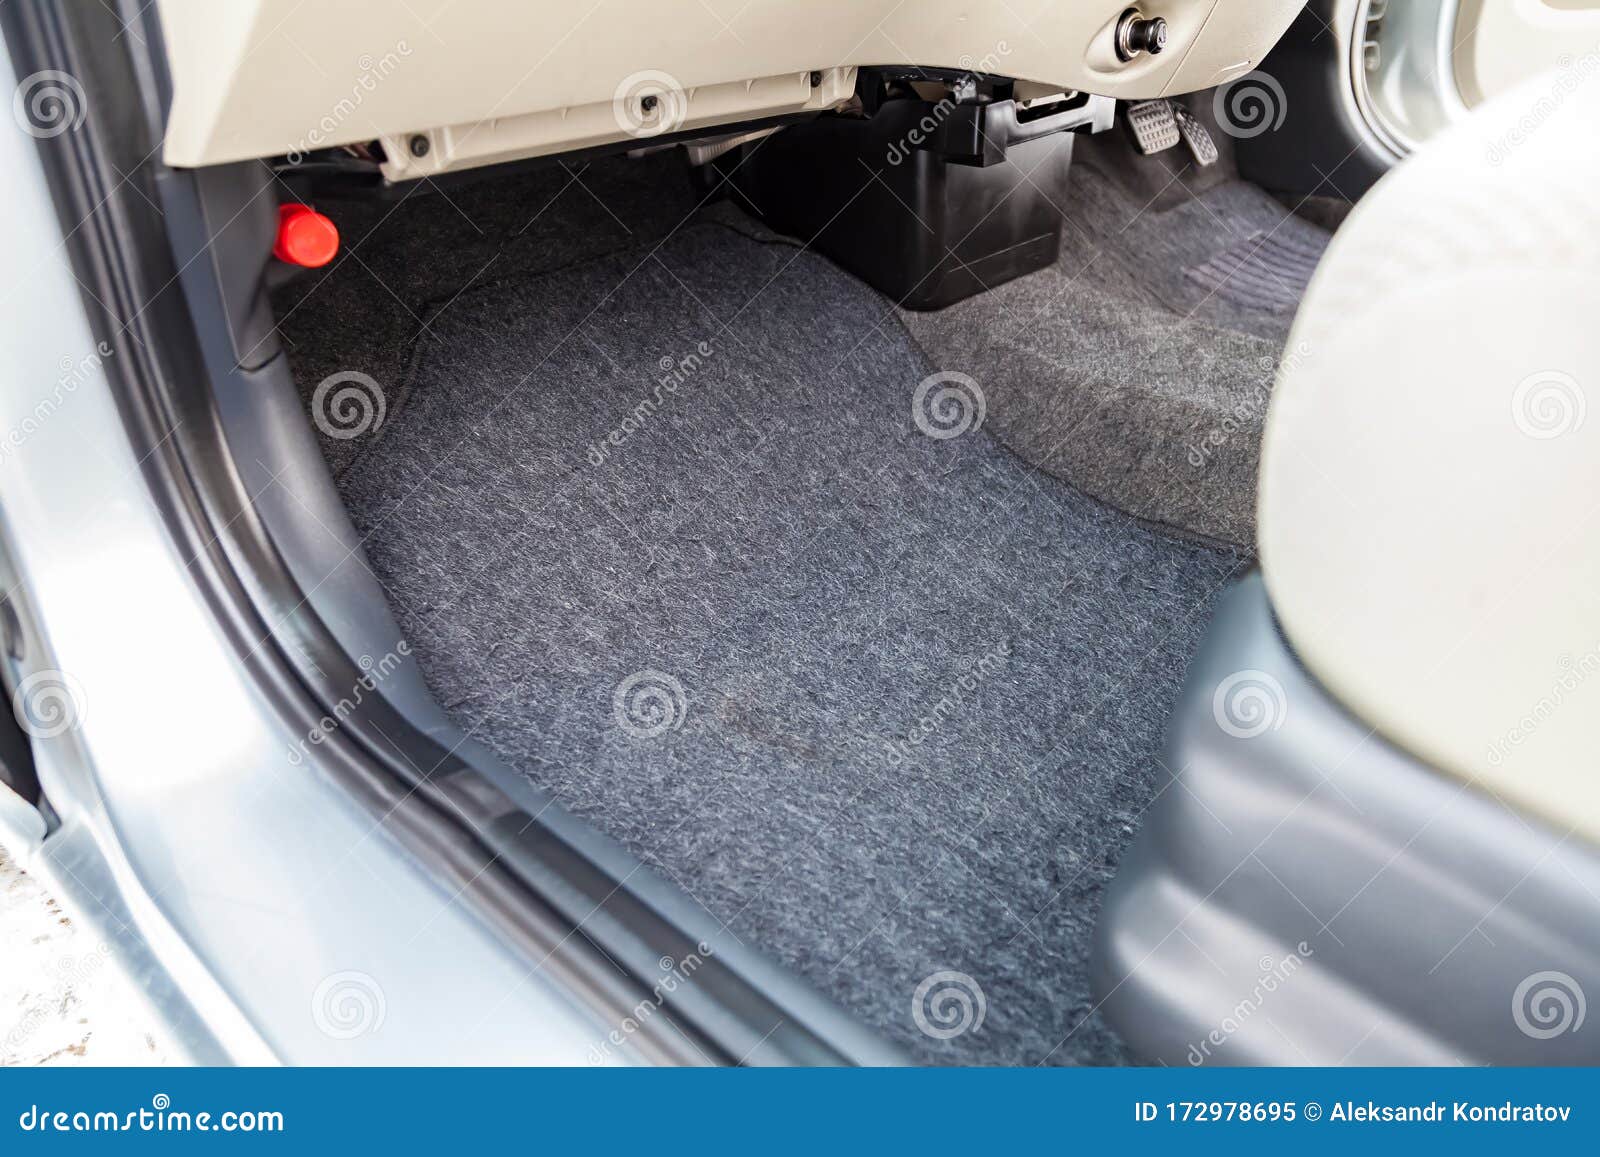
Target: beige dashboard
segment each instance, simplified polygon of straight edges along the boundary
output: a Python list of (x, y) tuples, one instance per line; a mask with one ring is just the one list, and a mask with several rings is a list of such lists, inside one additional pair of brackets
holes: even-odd
[(1150, 97), (1207, 88), (1254, 69), (1303, 6), (1303, 0), (1147, 0), (1139, 8), (1169, 23), (1167, 51), (1123, 62), (1114, 49), (1114, 29), (1129, 0), (428, 0), (158, 0), (175, 89), (164, 156), (174, 166), (197, 166), (377, 140), (385, 144), (387, 176), (401, 180), (443, 170), (830, 107), (849, 101), (859, 66), (907, 64), (988, 72), (1049, 86), (1118, 97)]

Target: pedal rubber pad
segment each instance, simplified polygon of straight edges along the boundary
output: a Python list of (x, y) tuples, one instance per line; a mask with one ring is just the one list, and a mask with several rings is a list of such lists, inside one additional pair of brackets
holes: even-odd
[(1153, 99), (1129, 105), (1125, 112), (1126, 121), (1133, 135), (1136, 146), (1142, 154), (1149, 155), (1167, 150), (1177, 145), (1181, 138), (1179, 126), (1174, 115), (1174, 105), (1166, 99)]
[(1172, 108), (1175, 121), (1179, 132), (1197, 164), (1203, 167), (1214, 164), (1218, 159), (1219, 154), (1216, 144), (1203, 123), (1181, 104), (1173, 103)]

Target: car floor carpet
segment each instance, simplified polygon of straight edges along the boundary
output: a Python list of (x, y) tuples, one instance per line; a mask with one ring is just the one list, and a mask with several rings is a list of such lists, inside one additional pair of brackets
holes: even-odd
[[(1088, 952), (1101, 894), (1145, 809), (1173, 780), (1158, 760), (1163, 724), (1216, 596), (1244, 564), (1239, 554), (1161, 535), (1026, 464), (994, 440), (975, 403), (922, 386), (932, 369), (877, 295), (817, 256), (698, 219), (668, 236), (556, 269), (507, 260), (463, 288), (452, 282), (415, 336), (382, 426), (341, 446), (338, 485), (434, 694), (466, 731), (685, 891), (734, 934), (791, 969), (928, 1063), (1114, 1063), (1128, 1059), (1089, 994)], [(938, 990), (961, 973), (981, 992), (982, 1023), (942, 1040)], [(327, 327), (292, 348), (323, 340), (316, 365), (360, 371), (371, 348), (357, 326)]]
[[(277, 289), (272, 304), (297, 382), (309, 403), (319, 382), (351, 370), (370, 376), (384, 393), (386, 404), (403, 403), (405, 361), (415, 340), (431, 343), (430, 321), (467, 287), (547, 271), (661, 238), (694, 208), (695, 200), (677, 157), (656, 153), (642, 158), (588, 163), (567, 160), (509, 172), (470, 171), (447, 184), (430, 179), (407, 182), (385, 198), (323, 199), (317, 205), (336, 222), (342, 240), (334, 263)], [(361, 451), (337, 420), (318, 425), (323, 452), (336, 475)]]
[(1262, 422), (1294, 312), (1330, 235), (1233, 174), (1226, 154), (1215, 169), (1196, 171), (1181, 148), (1149, 158), (1137, 156), (1118, 131), (1079, 140), (1065, 189), (1050, 190), (1063, 219), (1061, 255), (1056, 265), (936, 313), (902, 312), (904, 321), (937, 367), (969, 374), (987, 394), (992, 432), (1023, 458), (1120, 509), (1174, 530), (1253, 549), (1255, 490)]

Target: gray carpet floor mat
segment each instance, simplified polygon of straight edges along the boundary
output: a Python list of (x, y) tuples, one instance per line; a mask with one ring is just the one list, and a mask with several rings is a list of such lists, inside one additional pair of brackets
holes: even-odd
[[(957, 437), (913, 409), (930, 366), (879, 297), (816, 256), (700, 221), (669, 237), (553, 268), (510, 255), (468, 286), (462, 262), (413, 340), (383, 426), (341, 449), (338, 486), (435, 695), (472, 735), (695, 898), (713, 917), (930, 1063), (1122, 1062), (1123, 1046), (1094, 1013), (1086, 963), (1100, 896), (1144, 810), (1172, 781), (1157, 759), (1162, 726), (1217, 593), (1242, 567), (1240, 555), (1159, 535), (1018, 460), (977, 423)], [(920, 1030), (912, 999), (928, 976), (964, 972), (983, 992), (982, 1026), (944, 1041)], [(356, 327), (306, 324), (293, 336), (301, 379), (328, 365), (363, 371), (373, 348)]]
[[(400, 186), (388, 200), (364, 198), (318, 202), (341, 229), (342, 246), (334, 264), (281, 288), (272, 298), (280, 334), (307, 402), (317, 384), (331, 374), (356, 368), (374, 378), (394, 405), (409, 385), (404, 364), (416, 341), (437, 344), (429, 330), (431, 320), (466, 288), (545, 272), (661, 238), (695, 208), (695, 199), (676, 158), (660, 154), (631, 161), (589, 165), (565, 162), (509, 173), (484, 174), (444, 188), (428, 179)], [(346, 468), (362, 447), (351, 440), (323, 436), (320, 443), (335, 474)]]
[(1064, 222), (1058, 265), (934, 314), (903, 313), (904, 321), (939, 367), (971, 374), (987, 393), (993, 433), (1028, 461), (1128, 513), (1170, 529), (1252, 549), (1260, 435), (1274, 376), (1296, 308), (1329, 236), (1261, 190), (1232, 177), (1226, 161), (1213, 170), (1186, 169), (1181, 149), (1149, 158), (1135, 157), (1118, 133), (1080, 140), (1066, 189), (1057, 194)]
[(1325, 246), (1320, 237), (1308, 243), (1302, 236), (1279, 237), (1276, 232), (1251, 232), (1205, 261), (1186, 270), (1187, 275), (1208, 292), (1259, 316), (1292, 313), (1303, 297)]

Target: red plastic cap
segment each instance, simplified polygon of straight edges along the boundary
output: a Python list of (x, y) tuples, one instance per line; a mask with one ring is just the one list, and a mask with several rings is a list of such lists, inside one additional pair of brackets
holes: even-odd
[(331, 220), (305, 204), (291, 203), (279, 205), (279, 224), (272, 255), (289, 264), (310, 268), (320, 267), (330, 262), (338, 252), (339, 236), (337, 228)]

